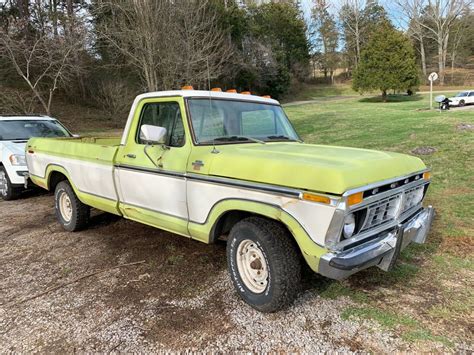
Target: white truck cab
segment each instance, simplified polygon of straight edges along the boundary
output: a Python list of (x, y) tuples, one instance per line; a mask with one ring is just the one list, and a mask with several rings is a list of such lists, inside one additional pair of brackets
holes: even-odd
[(20, 116), (8, 115), (0, 115), (0, 198), (7, 200), (16, 199), (25, 188), (25, 178), (28, 173), (25, 157), (25, 148), (27, 140), (32, 137), (71, 137), (71, 133), (57, 120), (51, 117), (38, 115), (30, 116), (24, 115)]

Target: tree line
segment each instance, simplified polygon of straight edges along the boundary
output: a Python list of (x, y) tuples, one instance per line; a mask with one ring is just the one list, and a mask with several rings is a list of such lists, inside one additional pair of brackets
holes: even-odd
[[(360, 91), (376, 88), (385, 93), (390, 89), (404, 90), (417, 87), (420, 74), (438, 60), (441, 81), (449, 59), (452, 66), (466, 63), (468, 57), (473, 55), (473, 20), (470, 0), (396, 0), (406, 30), (401, 32), (389, 17), (386, 9), (374, 0), (344, 0), (338, 8), (327, 0), (313, 0), (311, 21), (306, 22), (298, 0), (262, 1), (246, 0), (6, 0), (0, 3), (0, 106), (3, 111), (30, 111), (38, 107), (50, 115), (54, 99), (58, 94), (71, 101), (99, 106), (114, 116), (126, 110), (131, 98), (138, 92), (177, 89), (186, 84), (205, 90), (215, 86), (281, 97), (296, 83), (311, 80), (311, 69), (319, 68), (329, 81), (333, 81), (337, 69), (343, 68), (345, 77), (353, 79), (353, 87)], [(382, 62), (391, 70), (383, 76), (374, 73), (373, 68)]]
[(332, 80), (335, 69), (340, 68), (346, 68), (350, 76), (358, 66), (363, 56), (363, 50), (379, 29), (385, 27), (402, 28), (405, 36), (409, 39), (414, 49), (419, 71), (425, 82), (429, 68), (439, 73), (441, 86), (445, 83), (446, 68), (450, 65), (452, 69), (459, 66), (465, 66), (472, 62), (474, 51), (474, 17), (472, 0), (396, 0), (389, 4), (392, 15), (390, 19), (385, 7), (381, 6), (376, 0), (343, 0), (341, 5), (335, 5), (329, 1), (323, 0), (315, 0), (312, 14), (314, 46), (314, 61)]

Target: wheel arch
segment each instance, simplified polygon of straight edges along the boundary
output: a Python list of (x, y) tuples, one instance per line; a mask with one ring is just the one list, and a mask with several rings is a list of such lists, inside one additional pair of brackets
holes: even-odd
[(73, 184), (67, 171), (64, 167), (57, 165), (51, 164), (47, 166), (46, 171), (45, 177), (46, 187), (49, 191), (54, 191), (58, 183), (62, 181), (67, 180), (76, 193), (78, 191)]
[(296, 242), (300, 251), (310, 266), (315, 272), (318, 269), (319, 257), (328, 252), (326, 248), (315, 243), (310, 237), (308, 233), (305, 229), (292, 215), (285, 211), (279, 206), (259, 201), (236, 199), (227, 199), (218, 202), (213, 206), (209, 214), (205, 223), (199, 224), (190, 223), (190, 233), (197, 239), (210, 243), (214, 242), (224, 233), (239, 221), (247, 217), (254, 216), (260, 217), (275, 221), (283, 225)]

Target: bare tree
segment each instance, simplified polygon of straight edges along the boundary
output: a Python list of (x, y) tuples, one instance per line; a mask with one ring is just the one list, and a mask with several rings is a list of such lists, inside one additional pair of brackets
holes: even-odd
[(404, 24), (408, 26), (407, 34), (418, 44), (417, 50), (420, 53), (422, 70), (425, 80), (427, 75), (426, 54), (425, 48), (426, 36), (425, 31), (426, 33), (425, 27), (421, 25), (423, 20), (424, 4), (424, 0), (396, 0), (395, 2), (402, 11), (404, 16), (401, 16), (401, 21), (406, 23)]
[(323, 69), (325, 79), (329, 71), (331, 83), (332, 85), (334, 82), (334, 71), (339, 63), (339, 57), (337, 54), (337, 49), (339, 36), (335, 20), (330, 13), (330, 4), (325, 0), (315, 0), (313, 9), (312, 10), (312, 18), (316, 41), (316, 47), (321, 49), (321, 62)]
[(34, 108), (37, 103), (37, 99), (31, 91), (25, 91), (25, 90), (9, 88), (0, 86), (0, 112), (7, 114), (30, 114), (34, 112)]
[(124, 57), (130, 65), (136, 68), (144, 83), (149, 91), (175, 88), (183, 83), (201, 84), (220, 75), (224, 64), (231, 54), (230, 48), (226, 35), (219, 28), (217, 22), (217, 14), (211, 11), (207, 0), (120, 0), (102, 2), (97, 11), (103, 11), (112, 14), (109, 21), (99, 27), (99, 34)]
[(456, 59), (457, 59), (458, 51), (465, 36), (465, 31), (468, 31), (468, 23), (462, 19), (457, 21), (456, 20), (456, 24), (453, 29), (452, 34), (452, 38), (450, 51), (451, 69), (451, 81), (455, 80), (454, 79), (454, 71)]
[(101, 82), (98, 87), (97, 92), (94, 96), (98, 106), (102, 108), (108, 115), (111, 120), (118, 121), (118, 117), (125, 117), (130, 105), (130, 103), (133, 99), (135, 95), (124, 82), (117, 79), (110, 80)]
[[(440, 80), (440, 84), (444, 85), (445, 73), (450, 36), (458, 18), (473, 5), (473, 0), (398, 0), (397, 2), (401, 8), (405, 11), (418, 28), (420, 33), (424, 29), (430, 38), (436, 41), (438, 52), (438, 68)], [(420, 16), (422, 12), (423, 16)]]
[(361, 48), (362, 44), (363, 28), (363, 20), (365, 4), (365, 0), (344, 0), (341, 7), (340, 12), (340, 20), (344, 29), (345, 35), (345, 40), (349, 46), (354, 46), (355, 50), (355, 56), (354, 60), (356, 68), (360, 58)]
[(80, 68), (72, 62), (73, 53), (82, 47), (81, 37), (71, 38), (56, 38), (49, 32), (40, 33), (42, 32), (35, 33), (33, 38), (21, 36), (23, 26), (14, 20), (12, 20), (7, 29), (0, 32), (0, 58), (5, 59), (9, 62), (18, 75), (22, 78), (35, 96), (47, 114), (51, 114), (51, 106), (54, 94), (60, 86), (68, 81)]

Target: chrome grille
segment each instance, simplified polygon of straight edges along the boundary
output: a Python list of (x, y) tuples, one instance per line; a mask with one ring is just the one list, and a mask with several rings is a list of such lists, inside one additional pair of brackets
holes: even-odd
[(365, 220), (359, 232), (362, 232), (392, 220), (398, 216), (401, 200), (401, 193), (382, 200), (368, 206)]

